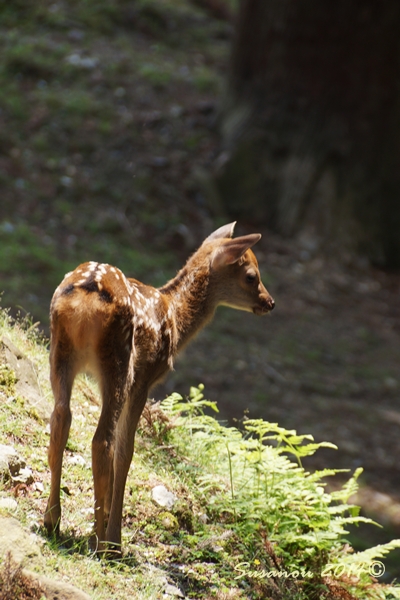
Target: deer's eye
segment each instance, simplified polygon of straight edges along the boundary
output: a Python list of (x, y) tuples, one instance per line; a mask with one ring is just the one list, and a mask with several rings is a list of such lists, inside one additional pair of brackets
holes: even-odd
[(256, 279), (256, 274), (252, 273), (248, 273), (246, 276), (246, 282), (250, 284), (250, 283), (254, 283)]

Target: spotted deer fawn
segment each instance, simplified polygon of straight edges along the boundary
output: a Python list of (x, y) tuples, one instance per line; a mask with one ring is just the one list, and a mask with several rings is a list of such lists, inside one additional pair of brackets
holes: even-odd
[(48, 457), (51, 474), (51, 489), (44, 520), (48, 533), (59, 531), (61, 514), (60, 488), (63, 454), (67, 441), (71, 423), (70, 398), (75, 376), (83, 371), (92, 373), (99, 382), (102, 399), (101, 415), (92, 442), (92, 465), (94, 485), (95, 536), (98, 551), (121, 551), (121, 522), (125, 484), (133, 453), (135, 432), (150, 389), (173, 365), (173, 360), (181, 348), (211, 319), (218, 304), (263, 315), (274, 309), (274, 301), (262, 283), (255, 255), (250, 248), (262, 237), (258, 233), (232, 239), (235, 222), (218, 229), (208, 237), (173, 279), (158, 290), (126, 276), (117, 267), (93, 262), (84, 263), (66, 276), (55, 292), (51, 304), (51, 339), (50, 368), (55, 404), (50, 423), (50, 441)]

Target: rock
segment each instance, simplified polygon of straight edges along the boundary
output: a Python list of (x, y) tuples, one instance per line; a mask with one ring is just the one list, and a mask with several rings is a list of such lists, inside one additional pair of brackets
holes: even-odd
[[(167, 597), (172, 596), (184, 598), (184, 595), (179, 588), (174, 585), (169, 583), (165, 573), (162, 569), (158, 568), (151, 564), (147, 564), (145, 565), (147, 573), (151, 576), (152, 581), (155, 585), (159, 586), (166, 596)], [(164, 487), (162, 486), (156, 486), (159, 487)]]
[(72, 465), (82, 466), (83, 467), (87, 467), (87, 463), (85, 459), (80, 455), (79, 454), (75, 454), (73, 455), (68, 457), (67, 462)]
[(34, 489), (39, 492), (44, 492), (44, 486), (42, 482), (38, 481), (34, 483)]
[(24, 531), (17, 520), (11, 517), (2, 517), (0, 520), (0, 553), (5, 556), (9, 551), (12, 559), (18, 564), (28, 558), (30, 561), (37, 562), (40, 556), (40, 548), (37, 542), (37, 538), (34, 534), (30, 534)]
[(384, 386), (387, 391), (393, 391), (397, 390), (398, 386), (398, 382), (395, 378), (391, 377), (386, 377), (384, 380)]
[(5, 356), (5, 360), (13, 370), (17, 379), (15, 386), (17, 394), (23, 398), (28, 406), (41, 420), (48, 421), (52, 411), (52, 406), (41, 394), (37, 379), (37, 377), (33, 363), (5, 336), (3, 336), (0, 343), (0, 348)]
[(19, 457), (13, 446), (0, 445), (0, 478), (7, 480), (11, 478), (14, 483), (23, 483), (28, 485), (34, 482), (32, 470), (27, 467), (25, 461)]
[(28, 485), (33, 484), (34, 480), (33, 474), (31, 469), (27, 467), (23, 467), (12, 478), (13, 483), (17, 484), (21, 484), (22, 483)]
[(182, 106), (178, 105), (172, 105), (169, 112), (172, 117), (175, 118), (180, 118), (184, 113), (184, 109)]
[(54, 580), (45, 576), (24, 569), (23, 573), (32, 579), (37, 581), (44, 591), (46, 599), (51, 600), (91, 600), (90, 596), (84, 592), (72, 585), (58, 580)]
[(144, 563), (143, 566), (146, 570), (146, 572), (150, 577), (151, 581), (156, 585), (162, 587), (168, 584), (168, 581), (164, 570), (160, 568), (156, 567), (150, 563)]
[(202, 513), (198, 515), (198, 520), (203, 524), (207, 524), (209, 520), (208, 516), (204, 513)]
[(0, 444), (0, 478), (4, 480), (8, 480), (12, 476), (17, 474), (21, 468), (25, 466), (25, 463), (19, 457), (15, 449), (11, 446)]
[[(34, 534), (30, 534), (24, 530), (16, 519), (10, 517), (4, 518), (0, 517), (0, 554), (6, 556), (9, 552), (13, 562), (19, 565), (23, 562), (25, 564), (29, 561), (30, 566), (36, 565), (42, 568), (42, 560), (38, 537)], [(55, 580), (46, 576), (27, 569), (23, 569), (23, 574), (30, 579), (40, 584), (47, 600), (90, 600), (90, 596), (80, 590), (71, 584)]]
[(81, 68), (90, 70), (95, 68), (99, 62), (97, 58), (93, 57), (81, 57), (78, 53), (74, 53), (66, 57), (66, 62), (71, 65), (77, 67), (81, 67)]
[(180, 589), (175, 586), (168, 583), (166, 585), (165, 584), (164, 593), (170, 596), (179, 597), (184, 598), (184, 594), (182, 593)]
[(156, 485), (152, 490), (152, 499), (160, 506), (166, 508), (170, 510), (173, 506), (177, 500), (177, 497), (164, 486), (162, 485)]
[(14, 498), (7, 497), (3, 497), (1, 498), (0, 499), (0, 509), (4, 509), (6, 510), (13, 511), (19, 506)]

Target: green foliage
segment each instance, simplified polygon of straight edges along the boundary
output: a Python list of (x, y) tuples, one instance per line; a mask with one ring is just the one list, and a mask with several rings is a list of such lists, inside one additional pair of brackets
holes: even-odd
[[(287, 572), (311, 573), (314, 583), (333, 573), (340, 565), (339, 574), (359, 575), (361, 583), (372, 582), (369, 574), (373, 561), (400, 545), (400, 540), (359, 553), (349, 554), (346, 538), (348, 525), (362, 522), (373, 523), (370, 519), (359, 516), (359, 508), (348, 502), (357, 489), (357, 480), (363, 469), (359, 469), (339, 491), (327, 493), (324, 478), (337, 474), (338, 470), (328, 469), (310, 473), (302, 467), (302, 459), (315, 453), (321, 447), (336, 448), (330, 443), (315, 443), (311, 435), (302, 435), (261, 419), (244, 421), (242, 431), (235, 427), (226, 427), (204, 412), (206, 408), (216, 410), (216, 404), (203, 399), (203, 386), (191, 388), (189, 399), (185, 402), (180, 395), (174, 394), (162, 402), (162, 409), (174, 420), (175, 426), (169, 433), (176, 445), (201, 464), (201, 472), (197, 477), (197, 485), (206, 498), (209, 513), (213, 519), (226, 523), (240, 538), (245, 558), (266, 569), (275, 563)], [(357, 592), (357, 585), (352, 592)]]
[(139, 70), (139, 74), (146, 79), (156, 88), (161, 88), (168, 84), (171, 78), (171, 73), (168, 72), (165, 67), (160, 67), (154, 64), (146, 63), (141, 66)]
[(194, 82), (197, 89), (201, 92), (212, 92), (216, 93), (220, 91), (220, 80), (212, 70), (204, 66), (196, 69), (194, 77)]
[[(57, 265), (57, 259), (51, 251), (44, 245), (39, 243), (38, 239), (30, 228), (26, 224), (21, 224), (14, 227), (8, 224), (2, 224), (5, 225), (0, 230), (0, 250), (1, 270), (6, 273), (15, 268), (22, 272), (27, 269), (32, 271), (39, 267), (44, 274)], [(52, 241), (48, 238), (48, 245)], [(6, 229), (9, 225), (10, 230)]]
[(3, 57), (4, 63), (4, 67), (10, 76), (17, 73), (27, 76), (46, 78), (54, 76), (57, 72), (58, 62), (65, 54), (65, 49), (61, 45), (50, 47), (40, 39), (36, 43), (28, 42), (19, 42), (12, 36), (8, 36), (8, 45)]
[(8, 364), (0, 364), (0, 390), (5, 392), (8, 395), (15, 395), (15, 386), (17, 379), (14, 371), (10, 368)]
[[(193, 210), (187, 200), (186, 172), (189, 159), (201, 160), (210, 135), (207, 119), (199, 118), (188, 128), (185, 115), (196, 109), (198, 90), (211, 94), (217, 90), (218, 77), (213, 71), (228, 54), (227, 23), (216, 21), (202, 7), (185, 0), (115, 0), (55, 2), (51, 0), (31, 2), (0, 0), (0, 115), (3, 119), (0, 134), (1, 173), (0, 242), (0, 269), (5, 301), (15, 313), (17, 305), (32, 313), (47, 327), (50, 297), (65, 272), (88, 258), (115, 263), (129, 274), (155, 284), (162, 283), (175, 271), (174, 242), (176, 228)], [(159, 168), (153, 157), (168, 157), (169, 169)]]

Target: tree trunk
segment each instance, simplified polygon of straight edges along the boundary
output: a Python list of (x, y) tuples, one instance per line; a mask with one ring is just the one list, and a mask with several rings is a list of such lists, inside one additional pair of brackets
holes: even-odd
[(400, 266), (400, 4), (397, 0), (248, 0), (242, 0), (239, 11), (227, 94), (223, 103), (221, 123), (224, 149), (216, 166), (215, 180), (223, 201), (232, 215), (249, 220), (262, 220), (281, 233), (292, 235), (299, 232), (314, 246), (326, 245), (328, 241), (366, 253), (373, 261), (390, 266)]

